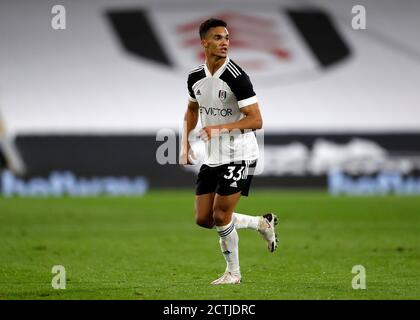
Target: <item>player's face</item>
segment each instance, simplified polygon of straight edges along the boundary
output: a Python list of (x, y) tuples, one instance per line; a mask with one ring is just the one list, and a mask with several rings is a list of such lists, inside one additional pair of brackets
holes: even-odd
[(210, 28), (205, 39), (202, 42), (207, 52), (211, 55), (216, 56), (222, 58), (226, 58), (229, 46), (229, 35), (228, 30), (224, 27), (216, 27), (214, 28)]

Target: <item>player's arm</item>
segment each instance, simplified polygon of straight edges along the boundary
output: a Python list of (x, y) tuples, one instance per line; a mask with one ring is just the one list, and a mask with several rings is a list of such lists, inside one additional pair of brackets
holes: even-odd
[(262, 128), (263, 122), (258, 103), (255, 103), (248, 106), (241, 108), (240, 111), (246, 116), (238, 121), (232, 123), (224, 124), (216, 126), (219, 130), (225, 129), (229, 131), (236, 130), (241, 130), (242, 132), (245, 130), (254, 130)]
[(263, 122), (258, 103), (253, 103), (253, 104), (243, 107), (239, 110), (246, 116), (240, 120), (226, 124), (217, 125), (204, 127), (200, 132), (200, 137), (204, 140), (210, 139), (213, 136), (218, 135), (221, 130), (226, 130), (230, 132), (233, 130), (240, 130), (242, 133), (246, 130), (254, 130), (262, 128)]
[(184, 117), (183, 129), (181, 143), (180, 164), (184, 165), (188, 164), (192, 164), (191, 160), (191, 156), (190, 152), (191, 148), (188, 138), (191, 131), (195, 129), (198, 121), (198, 117), (199, 103), (189, 100), (187, 108)]

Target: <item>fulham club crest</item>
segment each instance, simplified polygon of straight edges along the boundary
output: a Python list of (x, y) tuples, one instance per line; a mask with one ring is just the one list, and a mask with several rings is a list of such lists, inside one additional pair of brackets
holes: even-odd
[(224, 90), (219, 90), (219, 98), (222, 102), (223, 101), (226, 99), (226, 91)]

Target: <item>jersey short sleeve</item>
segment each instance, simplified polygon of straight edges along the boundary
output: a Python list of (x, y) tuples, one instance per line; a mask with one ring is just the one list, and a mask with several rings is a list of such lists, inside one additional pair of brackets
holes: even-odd
[(204, 65), (201, 65), (189, 73), (187, 84), (188, 90), (189, 100), (193, 102), (197, 102), (197, 101), (193, 88), (194, 84), (200, 80), (205, 77)]
[(254, 91), (253, 86), (249, 77), (238, 65), (230, 61), (227, 65), (226, 71), (222, 74), (221, 79), (225, 81), (229, 86), (235, 95), (238, 102), (239, 109), (258, 102), (256, 95)]
[(189, 100), (193, 102), (197, 102), (192, 86), (193, 84), (191, 80), (191, 76), (189, 76), (188, 79), (187, 83), (188, 91)]
[(235, 95), (237, 99), (239, 108), (245, 107), (247, 106), (258, 102), (256, 95), (254, 91), (253, 86), (248, 75), (244, 73), (234, 81), (232, 86), (231, 89)]

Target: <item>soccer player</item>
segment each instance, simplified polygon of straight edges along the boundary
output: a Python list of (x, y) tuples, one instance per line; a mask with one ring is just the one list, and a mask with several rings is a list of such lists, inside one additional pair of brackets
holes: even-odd
[(225, 272), (220, 278), (212, 282), (212, 284), (237, 284), (241, 282), (238, 249), (238, 229), (247, 228), (259, 231), (267, 243), (269, 251), (273, 252), (277, 246), (277, 240), (275, 229), (277, 218), (272, 212), (261, 216), (252, 216), (233, 212), (242, 194), (248, 196), (251, 181), (259, 154), (257, 141), (253, 130), (261, 129), (263, 123), (253, 86), (244, 70), (228, 57), (229, 35), (226, 22), (218, 19), (208, 19), (200, 25), (199, 32), (206, 59), (205, 63), (200, 65), (189, 73), (188, 80), (189, 101), (184, 120), (184, 128), (180, 158), (180, 163), (184, 165), (193, 164), (195, 156), (187, 136), (196, 126), (200, 114), (202, 128), (199, 132), (199, 136), (206, 143), (206, 156), (198, 175), (196, 186), (195, 217), (198, 225), (205, 228), (217, 228), (220, 246), (227, 265)]

